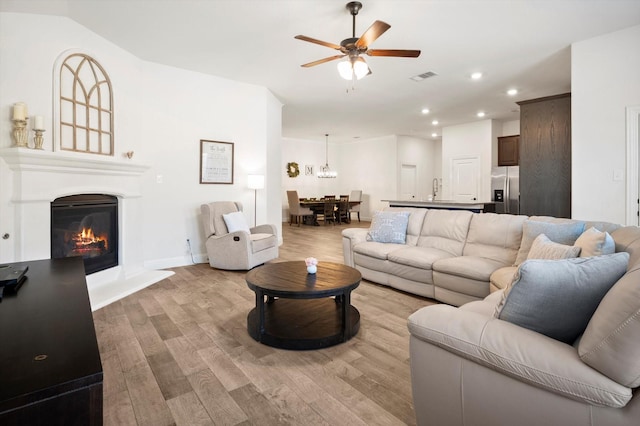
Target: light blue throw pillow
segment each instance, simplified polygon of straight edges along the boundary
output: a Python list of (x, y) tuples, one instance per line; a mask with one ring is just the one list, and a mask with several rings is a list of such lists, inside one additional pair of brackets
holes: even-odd
[(404, 212), (378, 211), (374, 213), (370, 228), (367, 234), (367, 240), (384, 243), (389, 243), (404, 244), (406, 240), (406, 233), (410, 212)]
[(559, 260), (544, 260), (530, 259), (521, 264), (511, 284), (505, 289), (503, 300), (496, 310), (496, 317), (529, 329), (566, 343), (572, 344), (585, 329), (603, 297), (609, 290), (626, 272), (629, 256), (625, 251), (615, 254), (584, 258), (575, 258)]

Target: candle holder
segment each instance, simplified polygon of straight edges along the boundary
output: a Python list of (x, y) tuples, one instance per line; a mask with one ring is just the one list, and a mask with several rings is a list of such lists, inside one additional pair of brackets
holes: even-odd
[(34, 140), (34, 148), (37, 149), (42, 150), (43, 148), (43, 134), (45, 130), (43, 129), (32, 129), (35, 133)]
[(27, 140), (27, 132), (26, 125), (27, 123), (26, 118), (24, 120), (16, 119), (12, 120), (13, 122), (13, 132), (12, 132), (15, 143), (15, 146), (20, 147), (28, 147)]

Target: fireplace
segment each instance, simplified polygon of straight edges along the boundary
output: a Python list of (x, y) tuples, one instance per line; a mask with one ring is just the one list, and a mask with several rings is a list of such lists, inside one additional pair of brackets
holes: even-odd
[(113, 267), (118, 265), (118, 198), (110, 195), (92, 194), (82, 194), (57, 198), (51, 204), (51, 258), (55, 259), (76, 256), (81, 256), (84, 261), (85, 271), (87, 275)]

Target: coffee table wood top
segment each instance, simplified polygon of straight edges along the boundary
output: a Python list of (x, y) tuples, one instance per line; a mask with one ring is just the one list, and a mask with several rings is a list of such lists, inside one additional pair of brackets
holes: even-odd
[(355, 269), (342, 264), (330, 262), (319, 262), (316, 274), (307, 274), (305, 261), (287, 261), (289, 262), (269, 263), (249, 271), (246, 276), (246, 282), (253, 291), (260, 290), (272, 296), (294, 299), (315, 298), (327, 297), (338, 294), (344, 291), (349, 292), (358, 286), (362, 278), (360, 272)]

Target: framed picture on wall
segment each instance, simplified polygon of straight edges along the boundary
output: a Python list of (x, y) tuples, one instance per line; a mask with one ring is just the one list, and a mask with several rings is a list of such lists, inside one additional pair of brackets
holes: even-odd
[(314, 169), (313, 165), (305, 165), (305, 175), (310, 176), (310, 175), (314, 175)]
[(234, 172), (234, 144), (229, 142), (224, 142), (205, 140), (200, 140), (200, 184), (233, 184)]

